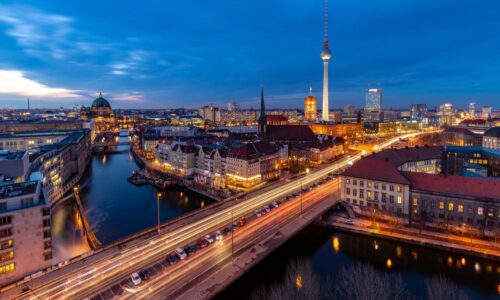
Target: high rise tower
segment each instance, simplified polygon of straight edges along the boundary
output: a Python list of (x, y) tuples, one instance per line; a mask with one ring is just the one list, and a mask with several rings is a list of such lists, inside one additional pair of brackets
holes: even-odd
[(329, 48), (328, 35), (328, 0), (325, 0), (324, 24), (324, 35), (323, 50), (320, 55), (320, 56), (323, 61), (324, 70), (323, 79), (323, 91), (322, 114), (322, 121), (329, 121), (329, 102), (328, 79), (328, 62), (332, 56), (331, 52)]

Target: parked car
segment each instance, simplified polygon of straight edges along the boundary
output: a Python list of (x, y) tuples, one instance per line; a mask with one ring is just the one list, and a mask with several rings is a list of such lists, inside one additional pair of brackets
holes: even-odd
[(344, 223), (350, 225), (354, 225), (354, 223), (352, 219), (346, 219)]
[(266, 207), (265, 205), (263, 209), (266, 213), (270, 212), (271, 209), (266, 205)]
[(145, 269), (140, 272), (139, 273), (140, 278), (144, 281), (146, 281), (150, 279), (152, 275), (151, 271), (149, 269)]
[(142, 281), (142, 280), (138, 273), (136, 272), (135, 272), (131, 274), (131, 279), (135, 286), (139, 285)]
[(222, 240), (222, 236), (223, 237), (220, 231), (216, 231), (215, 234), (215, 240), (218, 241)]
[(281, 206), (282, 202), (281, 200), (277, 200), (276, 202), (279, 206), (280, 204)]
[(241, 218), (238, 223), (239, 228), (240, 227), (243, 227), (246, 223), (246, 218)]
[(183, 260), (187, 258), (187, 255), (185, 251), (181, 248), (177, 248), (175, 251), (176, 255), (181, 259), (179, 260)]
[(262, 215), (262, 213), (258, 210), (255, 211), (255, 216), (257, 217), (261, 217)]
[(238, 226), (236, 224), (232, 224), (231, 229), (231, 231), (234, 231), (232, 232), (236, 231), (236, 230)]
[(184, 248), (184, 250), (187, 255), (192, 255), (190, 254), (194, 253), (194, 250), (192, 246), (188, 246)]
[(204, 248), (208, 246), (209, 245), (208, 241), (203, 238), (199, 240), (198, 241), (197, 243), (200, 248)]
[(279, 206), (279, 205), (275, 200), (272, 204), (272, 205), (274, 208), (278, 208)]
[(230, 233), (231, 231), (232, 230), (228, 227), (225, 227), (223, 230), (223, 235), (226, 235)]
[(205, 240), (210, 244), (211, 244), (215, 241), (214, 240), (211, 235), (207, 235), (204, 237), (204, 241)]
[(171, 265), (175, 264), (178, 260), (178, 258), (176, 254), (175, 253), (171, 253), (167, 258), (167, 262)]

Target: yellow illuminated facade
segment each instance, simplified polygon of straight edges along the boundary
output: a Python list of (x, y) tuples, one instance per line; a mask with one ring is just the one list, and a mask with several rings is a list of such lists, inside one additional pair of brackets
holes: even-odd
[(304, 101), (304, 121), (309, 121), (311, 122), (316, 121), (317, 117), (317, 101), (316, 97), (312, 96), (307, 96)]

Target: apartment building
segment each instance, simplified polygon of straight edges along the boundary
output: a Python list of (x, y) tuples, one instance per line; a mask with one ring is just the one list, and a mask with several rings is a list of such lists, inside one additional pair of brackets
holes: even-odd
[(27, 182), (7, 184), (0, 186), (0, 286), (4, 285), (22, 278), (52, 265), (52, 251), (51, 230), (50, 207), (45, 200), (42, 193), (42, 188), (39, 181), (27, 181)]

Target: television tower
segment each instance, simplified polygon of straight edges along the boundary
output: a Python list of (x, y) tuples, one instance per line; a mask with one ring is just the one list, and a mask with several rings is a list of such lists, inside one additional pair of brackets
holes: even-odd
[(329, 121), (329, 102), (328, 79), (328, 65), (329, 61), (332, 56), (331, 52), (329, 48), (328, 35), (328, 0), (325, 0), (324, 23), (324, 35), (323, 50), (320, 55), (320, 56), (323, 61), (324, 72), (323, 77), (323, 91), (322, 114), (322, 121)]

